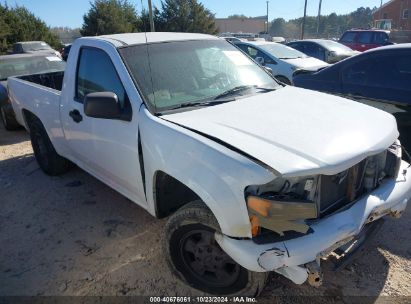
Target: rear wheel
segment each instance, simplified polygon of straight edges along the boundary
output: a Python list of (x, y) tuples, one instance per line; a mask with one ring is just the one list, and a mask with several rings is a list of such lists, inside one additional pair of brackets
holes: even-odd
[(210, 294), (221, 295), (230, 295), (257, 296), (262, 290), (265, 284), (267, 277), (267, 273), (258, 273), (247, 270), (238, 264), (220, 248), (214, 237), (214, 233), (219, 230), (218, 223), (210, 210), (202, 202), (196, 201), (186, 205), (170, 217), (166, 226), (166, 236), (163, 243), (168, 262), (172, 270), (181, 279), (193, 287)]
[(30, 136), (34, 154), (39, 165), (44, 172), (49, 175), (59, 175), (64, 173), (68, 171), (71, 165), (71, 163), (66, 159), (58, 155), (51, 142), (48, 135), (39, 119), (35, 117), (31, 117), (28, 121), (30, 132)]
[(14, 117), (7, 111), (6, 106), (2, 105), (4, 106), (0, 106), (0, 114), (2, 122), (6, 130), (11, 131), (20, 128), (20, 126)]

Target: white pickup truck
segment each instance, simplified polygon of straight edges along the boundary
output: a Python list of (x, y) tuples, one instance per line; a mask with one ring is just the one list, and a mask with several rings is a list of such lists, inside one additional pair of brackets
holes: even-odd
[(62, 174), (74, 163), (139, 205), (156, 217), (169, 217), (164, 234), (164, 253), (174, 273), (193, 287), (207, 293), (223, 295), (257, 295), (263, 288), (268, 272), (274, 271), (301, 285), (307, 280), (313, 285), (321, 284), (321, 260), (332, 258), (338, 268), (344, 266), (369, 236), (376, 234), (384, 215), (400, 216), (411, 196), (411, 168), (402, 158), (395, 118), (380, 110), (338, 97), (278, 84), (269, 73), (227, 42), (209, 35), (170, 33), (135, 33), (77, 39), (72, 47), (65, 73), (32, 75), (8, 79), (8, 84), (11, 101), (18, 121), (29, 131), (36, 159), (44, 172), (51, 175)]

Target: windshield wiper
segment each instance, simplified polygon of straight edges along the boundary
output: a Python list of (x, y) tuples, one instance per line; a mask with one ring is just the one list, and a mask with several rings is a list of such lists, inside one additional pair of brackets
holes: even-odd
[(180, 104), (170, 108), (165, 109), (163, 112), (166, 111), (170, 111), (178, 109), (194, 107), (199, 107), (213, 105), (221, 104), (227, 102), (236, 100), (233, 98), (229, 99), (227, 99), (216, 101), (212, 100), (214, 101), (195, 102), (188, 102)]
[(253, 88), (257, 90), (262, 90), (266, 92), (273, 91), (277, 89), (273, 87), (260, 87), (256, 85), (244, 85), (242, 86), (238, 86), (234, 88), (224, 92), (218, 95), (214, 98), (214, 101), (218, 100), (225, 101), (231, 101), (236, 99), (232, 97), (231, 99), (224, 99), (224, 97), (237, 94), (239, 92), (247, 90)]
[(199, 107), (216, 105), (237, 100), (233, 97), (229, 98), (223, 98), (233, 94), (234, 94), (240, 91), (253, 88), (267, 92), (273, 91), (277, 89), (273, 87), (259, 87), (255, 85), (246, 85), (242, 86), (239, 86), (229, 90), (219, 95), (210, 101), (194, 102), (188, 102), (179, 104), (173, 107), (168, 108), (158, 113), (160, 114), (163, 112), (171, 111), (179, 109), (195, 107)]
[(218, 100), (231, 95), (235, 95), (242, 91), (248, 90), (252, 88), (256, 88), (258, 86), (252, 85), (240, 85), (242, 86), (237, 86), (222, 93), (218, 95), (214, 98), (214, 100)]

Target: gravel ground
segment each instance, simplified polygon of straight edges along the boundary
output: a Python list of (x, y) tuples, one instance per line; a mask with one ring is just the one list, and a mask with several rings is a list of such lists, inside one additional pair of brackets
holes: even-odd
[[(158, 220), (130, 201), (77, 167), (61, 177), (48, 177), (40, 170), (33, 156), (31, 146), (26, 131), (7, 132), (0, 126), (0, 296), (11, 295), (167, 295), (187, 296), (198, 294), (174, 278), (166, 266), (160, 245), (165, 220)], [(277, 296), (332, 296), (337, 299), (347, 296), (368, 296), (359, 302), (391, 301), (404, 302), (411, 299), (411, 213), (409, 207), (401, 219), (388, 218), (377, 238), (372, 241), (367, 251), (360, 256), (354, 264), (336, 273), (331, 270), (331, 262), (325, 262), (324, 285), (317, 289), (305, 284), (298, 286), (284, 278), (272, 275), (258, 302), (263, 303), (286, 303), (288, 299)]]

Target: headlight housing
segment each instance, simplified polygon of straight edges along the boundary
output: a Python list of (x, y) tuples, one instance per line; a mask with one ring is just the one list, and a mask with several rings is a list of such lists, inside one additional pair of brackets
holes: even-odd
[(258, 235), (262, 227), (275, 232), (281, 236), (287, 231), (293, 231), (301, 233), (308, 233), (309, 227), (305, 222), (306, 219), (313, 219), (318, 217), (317, 205), (315, 201), (316, 186), (318, 182), (318, 176), (308, 176), (310, 177), (292, 178), (286, 179), (278, 178), (265, 185), (255, 186), (251, 186), (246, 189), (246, 196), (247, 206), (250, 218), (251, 227), (253, 236)]

